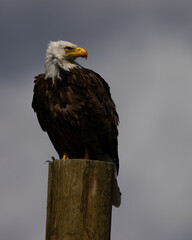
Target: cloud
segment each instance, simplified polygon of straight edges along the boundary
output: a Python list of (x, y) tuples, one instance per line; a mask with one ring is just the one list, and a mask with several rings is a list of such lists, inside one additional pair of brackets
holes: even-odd
[[(120, 133), (119, 140), (120, 170), (119, 181), (123, 195), (122, 206), (118, 209), (113, 209), (112, 239), (124, 240), (129, 238), (133, 240), (172, 239), (191, 239), (191, 215), (191, 159), (192, 153), (191, 148), (192, 134), (191, 91), (192, 87), (191, 78), (191, 64), (192, 60), (190, 23), (192, 19), (190, 15), (191, 11), (187, 4), (161, 1), (155, 4), (150, 1), (143, 1), (145, 6), (141, 11), (141, 1), (122, 1), (113, 3), (97, 1), (92, 5), (75, 1), (69, 3), (55, 2), (44, 2), (31, 2), (30, 4), (17, 1), (18, 5), (11, 8), (12, 1), (6, 1), (4, 14), (1, 19), (7, 19), (7, 12), (9, 17), (2, 31), (2, 56), (1, 60), (3, 68), (1, 72), (0, 105), (1, 112), (0, 131), (1, 162), (0, 175), (1, 203), (0, 236), (2, 240), (13, 239), (18, 240), (43, 238), (45, 228), (45, 222), (47, 178), (47, 165), (43, 162), (53, 156), (57, 156), (46, 134), (41, 130), (31, 106), (33, 83), (33, 77), (44, 70), (44, 59), (46, 46), (49, 40), (62, 38), (74, 42), (88, 49), (89, 57), (87, 62), (79, 61), (82, 65), (94, 70), (103, 76), (108, 82), (120, 116)], [(73, 9), (73, 18), (69, 18)]]

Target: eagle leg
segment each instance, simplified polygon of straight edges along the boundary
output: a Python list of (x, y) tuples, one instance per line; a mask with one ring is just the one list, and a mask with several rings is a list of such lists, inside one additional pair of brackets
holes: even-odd
[(89, 153), (87, 147), (85, 151), (84, 159), (89, 159)]
[(64, 160), (69, 159), (66, 154), (64, 154), (61, 160)]

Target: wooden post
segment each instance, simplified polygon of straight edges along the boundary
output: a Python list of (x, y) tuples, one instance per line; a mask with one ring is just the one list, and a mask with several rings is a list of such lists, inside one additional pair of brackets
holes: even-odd
[(112, 163), (92, 160), (72, 159), (68, 160), (57, 160), (49, 163), (48, 191), (47, 200), (47, 211), (46, 234), (46, 240), (110, 240), (111, 219), (112, 201), (112, 187), (114, 175), (114, 166)]

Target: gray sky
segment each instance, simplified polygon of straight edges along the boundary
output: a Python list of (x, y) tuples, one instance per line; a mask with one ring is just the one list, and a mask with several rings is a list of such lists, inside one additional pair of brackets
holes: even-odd
[(33, 83), (34, 76), (44, 71), (44, 59), (47, 45), (50, 40), (67, 40), (86, 48), (89, 56), (87, 61), (80, 59), (78, 63), (99, 73), (110, 85), (113, 98), (120, 116), (119, 139), (120, 170), (119, 183), (123, 194), (121, 207), (117, 209), (113, 208), (112, 229), (112, 240), (192, 240), (192, 173), (192, 103), (192, 4), (188, 1), (159, 0), (103, 1), (99, 0), (92, 2), (87, 0), (79, 1), (47, 1), (1, 0), (0, 5), (1, 52), (0, 65), (0, 108), (1, 112), (0, 129), (0, 150), (1, 154), (0, 169), (0, 240), (35, 240), (44, 239), (45, 233), (47, 178), (47, 165), (43, 162), (53, 156), (58, 157), (46, 134), (41, 130), (31, 106)]

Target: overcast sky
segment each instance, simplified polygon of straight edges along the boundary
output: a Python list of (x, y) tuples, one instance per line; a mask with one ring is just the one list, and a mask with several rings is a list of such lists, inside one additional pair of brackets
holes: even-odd
[(88, 50), (88, 60), (79, 59), (80, 64), (97, 72), (108, 82), (120, 116), (119, 139), (120, 173), (118, 178), (122, 194), (122, 204), (120, 208), (113, 208), (112, 225), (112, 240), (191, 240), (192, 234), (192, 97), (192, 2), (188, 1), (158, 0), (117, 0), (79, 1), (75, 0), (67, 1), (34, 0), (29, 1), (19, 0), (0, 0), (0, 27), (1, 31), (0, 58), (0, 151), (1, 155), (0, 168), (0, 240), (39, 240), (45, 238), (47, 180), (47, 165), (45, 161), (57, 155), (46, 134), (41, 129), (31, 106), (34, 76), (44, 71), (44, 61), (46, 48), (50, 40), (68, 40)]

